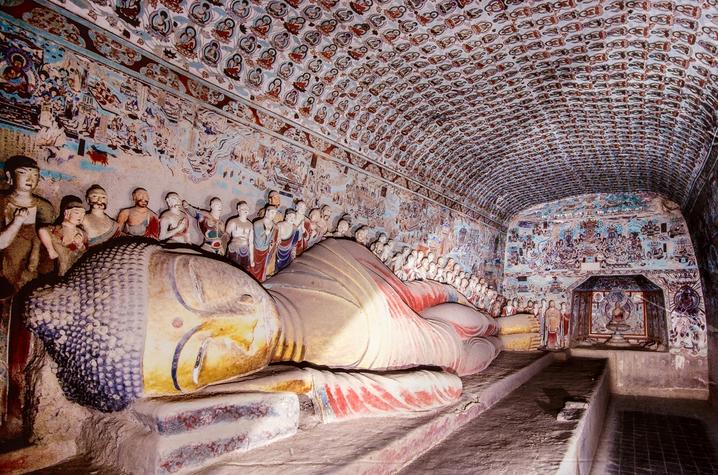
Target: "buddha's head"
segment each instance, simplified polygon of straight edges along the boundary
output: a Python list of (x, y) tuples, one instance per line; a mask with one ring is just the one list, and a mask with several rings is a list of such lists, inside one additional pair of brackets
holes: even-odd
[(217, 260), (188, 252), (166, 250), (147, 242), (122, 240), (112, 246), (88, 253), (59, 283), (34, 290), (24, 304), (28, 327), (40, 338), (58, 367), (57, 376), (68, 398), (82, 404), (104, 411), (122, 410), (135, 400), (144, 396), (168, 395), (192, 392), (204, 386), (262, 369), (270, 361), (278, 332), (278, 317), (272, 299), (256, 281), (239, 269)]

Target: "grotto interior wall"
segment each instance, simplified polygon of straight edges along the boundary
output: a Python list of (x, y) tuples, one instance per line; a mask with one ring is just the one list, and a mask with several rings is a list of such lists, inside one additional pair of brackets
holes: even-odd
[(591, 194), (535, 206), (513, 217), (509, 223), (504, 268), (504, 293), (538, 301), (544, 299), (571, 304), (572, 290), (593, 275), (642, 275), (663, 289), (666, 305), (668, 340), (668, 352), (613, 350), (571, 350), (578, 353), (600, 354), (608, 357), (612, 364), (613, 390), (620, 393), (665, 396), (707, 397), (707, 352), (706, 305), (697, 263), (686, 222), (678, 205), (662, 196), (651, 193), (623, 193), (619, 194)]
[(705, 293), (708, 334), (708, 352), (710, 376), (710, 388), (711, 402), (718, 407), (718, 167), (714, 167), (706, 172), (703, 187), (687, 217), (699, 265)]

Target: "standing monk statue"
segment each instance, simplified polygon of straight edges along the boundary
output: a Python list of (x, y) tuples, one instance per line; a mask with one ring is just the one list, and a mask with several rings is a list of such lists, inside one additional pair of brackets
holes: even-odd
[(49, 202), (33, 193), (39, 182), (40, 175), (37, 163), (29, 157), (18, 155), (9, 158), (5, 164), (5, 172), (11, 188), (9, 193), (0, 196), (0, 251), (1, 255), (0, 304), (0, 326), (9, 329), (10, 352), (1, 355), (1, 363), (8, 366), (8, 378), (9, 394), (15, 394), (6, 400), (8, 388), (0, 383), (0, 418), (4, 419), (5, 425), (9, 433), (21, 431), (25, 384), (25, 369), (30, 347), (30, 336), (19, 317), (10, 320), (11, 298), (27, 283), (42, 273), (52, 272), (52, 265), (47, 259), (41, 260), (41, 244), (37, 231), (39, 227), (51, 224), (55, 216), (54, 209)]
[(1, 220), (0, 245), (2, 252), (3, 295), (13, 294), (25, 284), (38, 275), (38, 270), (50, 271), (52, 267), (41, 269), (40, 256), (41, 245), (37, 232), (38, 227), (53, 223), (55, 212), (53, 206), (45, 199), (33, 193), (39, 182), (39, 169), (35, 160), (25, 156), (12, 156), (5, 164), (5, 172), (11, 187), (10, 193), (0, 197)]
[(237, 205), (237, 216), (230, 219), (226, 224), (226, 231), (231, 238), (227, 251), (227, 257), (242, 268), (247, 270), (254, 265), (254, 228), (252, 224), (248, 219), (249, 211), (249, 207), (246, 202), (240, 201)]
[(169, 208), (162, 212), (159, 219), (160, 227), (159, 240), (164, 242), (178, 244), (195, 244), (191, 238), (191, 229), (190, 222), (191, 216), (186, 212), (182, 206), (182, 200), (178, 194), (174, 192), (170, 192), (166, 195), (165, 200)]
[(117, 220), (119, 227), (126, 233), (133, 236), (150, 237), (148, 238), (159, 239), (159, 220), (156, 214), (152, 210), (148, 208), (149, 200), (149, 194), (145, 188), (136, 188), (132, 194), (132, 198), (135, 204), (133, 207), (122, 209), (119, 214)]
[(61, 223), (40, 228), (38, 232), (41, 241), (45, 247), (50, 258), (56, 261), (56, 270), (58, 275), (63, 276), (88, 248), (88, 240), (86, 232), (81, 226), (85, 216), (85, 210), (82, 202), (78, 197), (70, 196), (63, 206)]
[(89, 213), (85, 215), (82, 225), (87, 234), (89, 246), (96, 246), (121, 235), (120, 227), (116, 221), (106, 214), (108, 199), (107, 193), (104, 188), (96, 184), (90, 187), (86, 192), (86, 200), (90, 207)]

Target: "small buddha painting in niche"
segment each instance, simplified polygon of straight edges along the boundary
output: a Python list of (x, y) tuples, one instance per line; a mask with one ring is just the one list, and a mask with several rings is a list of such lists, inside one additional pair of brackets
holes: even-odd
[(572, 338), (573, 343), (579, 346), (604, 346), (610, 348), (641, 349), (659, 350), (664, 348), (667, 340), (663, 290), (640, 274), (634, 276), (595, 276), (590, 278), (575, 289), (573, 297), (573, 319), (575, 323)]

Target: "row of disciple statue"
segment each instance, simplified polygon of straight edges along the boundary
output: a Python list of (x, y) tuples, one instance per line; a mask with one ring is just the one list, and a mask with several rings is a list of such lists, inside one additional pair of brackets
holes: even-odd
[(81, 199), (68, 195), (61, 201), (59, 218), (54, 221), (54, 208), (48, 201), (34, 194), (39, 181), (39, 167), (35, 161), (25, 156), (14, 156), (6, 161), (5, 171), (12, 190), (1, 197), (2, 219), (0, 234), (0, 249), (2, 253), (2, 273), (5, 296), (10, 296), (39, 274), (52, 273), (52, 266), (39, 257), (43, 246), (58, 275), (63, 275), (87, 249), (123, 235), (149, 237), (170, 244), (187, 244), (200, 246), (204, 251), (224, 255), (261, 282), (285, 268), (299, 255), (326, 237), (351, 238), (366, 246), (403, 281), (429, 279), (452, 285), (479, 309), (495, 317), (526, 313), (535, 315), (542, 330), (542, 346), (549, 348), (563, 348), (568, 337), (569, 313), (564, 302), (557, 308), (553, 300), (536, 304), (530, 300), (524, 306), (523, 299), (515, 298), (509, 300), (490, 287), (486, 279), (462, 270), (461, 265), (453, 259), (405, 246), (397, 252), (395, 242), (382, 233), (372, 242), (369, 237), (370, 229), (361, 225), (352, 234), (350, 220), (345, 214), (337, 223), (334, 231), (330, 231), (331, 210), (327, 205), (309, 211), (305, 202), (298, 200), (293, 208), (279, 214), (280, 199), (278, 191), (270, 191), (267, 202), (253, 222), (249, 220), (250, 206), (242, 200), (236, 204), (237, 214), (225, 222), (221, 219), (223, 204), (220, 198), (211, 198), (208, 211), (195, 207), (172, 191), (165, 196), (167, 207), (159, 216), (149, 208), (149, 193), (143, 188), (136, 188), (132, 194), (134, 206), (120, 210), (116, 220), (107, 215), (108, 195), (101, 185), (92, 185), (86, 192), (87, 212)]

